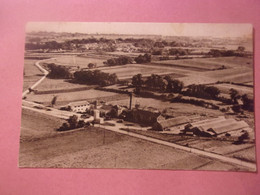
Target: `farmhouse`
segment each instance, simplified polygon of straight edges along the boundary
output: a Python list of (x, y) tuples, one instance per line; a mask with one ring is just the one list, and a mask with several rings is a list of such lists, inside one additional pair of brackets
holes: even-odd
[(155, 130), (161, 131), (166, 130), (174, 126), (182, 125), (187, 123), (189, 122), (188, 118), (184, 116), (180, 116), (180, 117), (166, 119), (164, 120), (158, 120), (156, 121), (158, 122), (154, 123), (153, 128)]
[(91, 105), (90, 104), (88, 101), (80, 101), (78, 102), (73, 102), (68, 104), (68, 108), (69, 106), (73, 112), (85, 112), (87, 108), (88, 109), (89, 109)]

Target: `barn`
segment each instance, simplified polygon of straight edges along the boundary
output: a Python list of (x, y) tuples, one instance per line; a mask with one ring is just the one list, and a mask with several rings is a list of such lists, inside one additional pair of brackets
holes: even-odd
[(155, 130), (161, 131), (166, 130), (172, 127), (185, 124), (189, 122), (189, 119), (188, 118), (184, 116), (180, 116), (180, 117), (171, 118), (163, 120), (158, 120), (156, 121), (158, 122), (154, 123), (153, 128)]

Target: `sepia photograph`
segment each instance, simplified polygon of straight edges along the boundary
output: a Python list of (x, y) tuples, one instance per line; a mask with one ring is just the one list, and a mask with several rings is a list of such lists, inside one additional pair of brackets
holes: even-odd
[(24, 62), (19, 163), (19, 168), (90, 168), (192, 170), (256, 172), (254, 101), (254, 40), (252, 24), (212, 23), (126, 23), (64, 22), (28, 22), (26, 28)]

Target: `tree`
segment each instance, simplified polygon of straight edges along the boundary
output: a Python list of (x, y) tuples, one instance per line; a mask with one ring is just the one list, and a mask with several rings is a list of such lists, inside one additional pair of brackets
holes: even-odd
[(47, 67), (48, 67), (50, 71), (49, 72), (48, 77), (54, 79), (66, 79), (71, 78), (71, 74), (68, 68), (64, 66), (53, 64), (55, 63), (50, 63), (52, 64), (48, 64)]
[(216, 98), (220, 93), (220, 91), (217, 87), (211, 86), (207, 87), (206, 86), (205, 92), (209, 94), (211, 97)]
[(58, 96), (54, 96), (51, 102), (51, 106), (53, 107), (56, 103), (57, 99)]
[(117, 76), (115, 73), (111, 74), (103, 72), (102, 72), (99, 70), (89, 71), (91, 70), (86, 71), (82, 71), (82, 70), (80, 71), (76, 71), (74, 74), (74, 81), (78, 83), (87, 84), (97, 84), (103, 86), (111, 85), (115, 84), (119, 81)]
[(180, 93), (182, 90), (184, 86), (183, 82), (180, 81), (176, 79), (172, 80), (171, 82), (172, 88), (173, 86), (172, 92)]
[(89, 63), (88, 66), (89, 69), (95, 68), (96, 66), (97, 65), (93, 63)]
[(72, 130), (73, 129), (77, 127), (78, 121), (78, 117), (75, 115), (71, 116), (70, 116), (68, 120), (69, 126)]
[(254, 110), (254, 101), (251, 99), (249, 99), (247, 94), (244, 94), (244, 96), (243, 94), (241, 98), (243, 102), (243, 108), (247, 110), (252, 111)]
[(107, 60), (105, 63), (106, 64), (110, 66), (121, 65), (131, 64), (133, 63), (133, 59), (131, 57), (125, 56), (121, 56), (117, 58), (112, 58)]
[(138, 75), (134, 75), (132, 78), (132, 82), (133, 86), (136, 86), (134, 87), (138, 86), (142, 86), (143, 82), (142, 78), (142, 74), (136, 74)]
[(158, 80), (158, 86), (159, 88), (162, 92), (166, 91), (168, 83), (168, 81), (167, 80), (160, 77)]
[(237, 104), (235, 105), (234, 105), (231, 107), (234, 112), (239, 113), (241, 109), (241, 106)]
[(239, 103), (237, 101), (240, 97), (240, 96), (237, 90), (233, 89), (232, 87), (229, 91), (230, 97), (232, 102), (236, 104)]
[(146, 63), (151, 62), (151, 55), (150, 55), (146, 53), (147, 54), (141, 55), (140, 55), (134, 59), (136, 63), (142, 64), (140, 63)]
[(242, 52), (246, 51), (245, 50), (245, 47), (243, 46), (238, 46), (237, 51)]
[(142, 74), (136, 74), (138, 75), (134, 75), (132, 78), (132, 83), (133, 85), (136, 89), (136, 93), (139, 94), (141, 90), (142, 86), (144, 82), (142, 78)]
[(77, 124), (77, 128), (81, 128), (85, 126), (85, 124), (84, 120), (79, 120), (79, 122)]
[(69, 130), (69, 126), (68, 123), (64, 122), (66, 123), (63, 123), (61, 127), (58, 129), (56, 130), (60, 131), (64, 131)]

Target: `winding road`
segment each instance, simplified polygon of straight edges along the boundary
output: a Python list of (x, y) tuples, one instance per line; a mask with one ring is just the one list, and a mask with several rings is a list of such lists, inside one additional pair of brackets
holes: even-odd
[[(35, 65), (44, 75), (44, 76), (31, 86), (31, 87), (22, 93), (22, 98), (24, 98), (29, 92), (30, 94), (30, 90), (29, 89), (34, 89), (36, 87), (45, 79), (49, 72), (45, 69), (40, 66), (40, 62), (45, 62), (43, 61), (51, 60), (49, 59), (45, 60), (41, 60), (36, 62)], [(56, 58), (52, 58), (50, 59), (54, 59)]]

